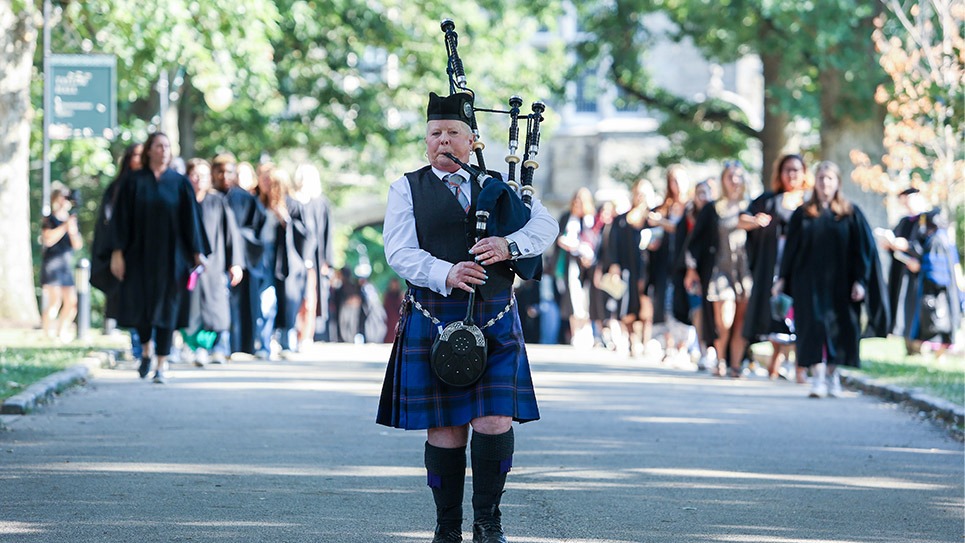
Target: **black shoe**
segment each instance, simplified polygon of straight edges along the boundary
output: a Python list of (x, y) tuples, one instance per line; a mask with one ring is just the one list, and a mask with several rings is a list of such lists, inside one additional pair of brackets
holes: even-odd
[(138, 372), (141, 379), (146, 378), (150, 372), (152, 361), (152, 357), (143, 357), (142, 356)]
[(473, 543), (508, 543), (501, 527), (500, 521), (496, 518), (492, 518), (474, 522), (473, 531)]
[(463, 540), (461, 527), (445, 527), (437, 525), (432, 543), (461, 543)]

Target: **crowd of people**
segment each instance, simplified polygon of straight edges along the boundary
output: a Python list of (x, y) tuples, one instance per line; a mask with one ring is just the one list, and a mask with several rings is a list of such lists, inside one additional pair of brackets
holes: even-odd
[[(828, 385), (814, 389), (815, 395), (838, 393), (836, 365), (857, 365), (857, 340), (863, 335), (892, 333), (905, 339), (909, 355), (928, 348), (941, 357), (953, 342), (961, 312), (957, 253), (940, 216), (917, 189), (909, 188), (898, 197), (906, 213), (894, 230), (870, 229), (860, 210), (843, 196), (838, 166), (822, 162), (810, 176), (803, 157), (791, 153), (778, 159), (767, 191), (751, 200), (746, 171), (738, 161), (726, 161), (719, 176), (693, 184), (682, 165), (668, 167), (664, 194), (659, 196), (648, 179), (633, 184), (628, 203), (609, 199), (596, 204), (590, 189), (580, 188), (559, 220), (560, 234), (554, 247), (544, 255), (544, 281), (517, 285), (523, 331), (529, 342), (603, 347), (629, 354), (693, 360), (698, 368), (739, 379), (757, 365), (749, 347), (761, 341), (771, 343), (770, 360), (757, 371), (805, 383), (809, 373)], [(296, 351), (311, 341), (392, 342), (404, 289), (397, 279), (382, 293), (348, 267), (333, 268), (331, 211), (316, 168), (302, 164), (292, 174), (268, 162), (254, 167), (227, 154), (177, 164), (165, 134), (155, 133), (144, 143), (127, 147), (114, 181), (104, 192), (94, 234), (92, 284), (106, 293), (105, 316), (129, 329), (143, 377), (153, 368), (159, 381), (164, 380), (164, 361), (174, 342), (199, 366), (245, 354), (265, 359)], [(42, 221), (43, 330), (52, 337), (63, 336), (77, 311), (70, 254), (83, 244), (71, 207), (74, 193), (57, 182), (51, 192), (51, 215)], [(887, 281), (882, 280), (877, 248), (892, 254)], [(192, 290), (180, 294), (194, 273), (197, 281)], [(154, 298), (145, 304), (137, 297), (147, 289)], [(862, 304), (870, 327), (862, 331)]]
[[(640, 180), (633, 186), (628, 204), (608, 200), (596, 205), (589, 189), (578, 189), (560, 220), (561, 233), (544, 266), (551, 281), (521, 287), (518, 293), (526, 338), (533, 342), (595, 346), (668, 360), (686, 359), (718, 376), (742, 377), (755, 369), (772, 377), (812, 383), (811, 395), (817, 397), (841, 393), (837, 365), (858, 366), (858, 339), (892, 333), (906, 338), (909, 353), (918, 353), (924, 344), (941, 357), (950, 346), (960, 322), (961, 299), (957, 253), (937, 209), (932, 209), (916, 189), (905, 190), (899, 198), (908, 211), (894, 230), (872, 230), (860, 209), (842, 194), (840, 168), (829, 161), (816, 164), (812, 176), (802, 156), (790, 153), (778, 159), (765, 192), (751, 200), (746, 171), (738, 161), (725, 161), (720, 176), (691, 185), (686, 169), (679, 164), (667, 168), (665, 193), (658, 197), (650, 180)], [(758, 365), (750, 345), (763, 342), (771, 344), (768, 362)], [(883, 277), (878, 248), (894, 255), (887, 282)]]
[[(91, 283), (106, 294), (104, 317), (131, 331), (133, 355), (140, 360), (139, 373), (143, 379), (154, 371), (154, 381), (163, 384), (169, 356), (188, 357), (198, 366), (226, 362), (230, 357), (247, 356), (268, 359), (298, 351), (315, 340), (339, 340), (348, 333), (355, 342), (359, 318), (339, 317), (338, 312), (351, 312), (351, 298), (372, 294), (345, 270), (333, 270), (331, 209), (323, 194), (319, 170), (307, 165), (298, 166), (293, 175), (272, 163), (262, 163), (256, 169), (225, 152), (208, 160), (197, 158), (184, 162), (173, 159), (168, 136), (156, 131), (142, 144), (130, 145), (122, 157), (117, 177), (104, 192), (95, 228), (92, 255)], [(59, 218), (63, 204), (58, 191), (58, 212), (44, 223), (44, 262), (59, 247), (58, 234), (72, 237), (69, 220)], [(376, 327), (371, 341), (384, 341), (384, 329)], [(337, 326), (340, 320), (357, 323), (355, 330)], [(368, 306), (357, 304), (360, 313)]]

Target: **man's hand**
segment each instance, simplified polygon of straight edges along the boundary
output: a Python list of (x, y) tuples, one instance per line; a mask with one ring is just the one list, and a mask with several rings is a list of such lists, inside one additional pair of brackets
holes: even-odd
[(446, 280), (446, 286), (452, 289), (458, 288), (469, 292), (473, 292), (473, 285), (479, 285), (484, 284), (487, 277), (485, 270), (480, 264), (473, 262), (459, 262), (453, 266), (450, 270)]
[(508, 246), (508, 242), (504, 237), (493, 237), (482, 238), (468, 251), (476, 257), (476, 261), (484, 265), (490, 265), (502, 261), (510, 259)]

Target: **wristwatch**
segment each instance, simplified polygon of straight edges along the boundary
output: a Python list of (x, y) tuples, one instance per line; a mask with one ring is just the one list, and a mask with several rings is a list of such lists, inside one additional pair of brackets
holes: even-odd
[(511, 260), (517, 260), (522, 254), (519, 249), (515, 242), (506, 238), (508, 243), (508, 248)]

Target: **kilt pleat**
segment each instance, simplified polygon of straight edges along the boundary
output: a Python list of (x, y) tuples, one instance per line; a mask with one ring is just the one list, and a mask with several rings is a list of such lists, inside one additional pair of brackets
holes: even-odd
[[(377, 416), (377, 423), (402, 429), (422, 429), (463, 425), (478, 417), (495, 415), (511, 417), (519, 423), (540, 419), (516, 304), (492, 326), (484, 329), (488, 350), (488, 363), (486, 371), (480, 380), (470, 387), (452, 387), (441, 382), (430, 369), (429, 360), (431, 347), (439, 333), (438, 328), (407, 299), (404, 303), (390, 359), (388, 363)], [(464, 297), (444, 297), (427, 289), (410, 288), (410, 296), (445, 325), (465, 318), (468, 300)], [(510, 289), (504, 295), (475, 301), (474, 320), (480, 327), (503, 310), (513, 295)]]

